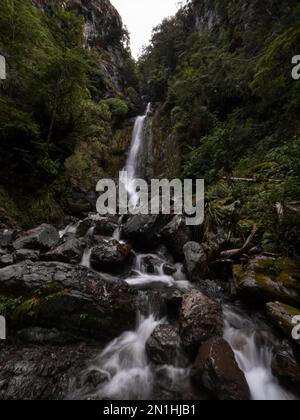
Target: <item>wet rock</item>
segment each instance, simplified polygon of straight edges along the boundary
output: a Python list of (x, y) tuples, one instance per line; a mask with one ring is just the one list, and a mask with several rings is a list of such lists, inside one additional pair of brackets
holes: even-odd
[(27, 249), (38, 250), (43, 251), (47, 251), (56, 245), (57, 245), (60, 239), (58, 231), (54, 226), (44, 224), (34, 229), (29, 231), (28, 231), (23, 234), (13, 243), (14, 250)]
[(145, 250), (149, 250), (153, 248), (158, 242), (157, 236), (162, 227), (165, 226), (168, 221), (168, 217), (159, 215), (137, 215), (130, 218), (123, 226), (122, 230), (123, 236), (129, 240), (133, 245), (136, 249)]
[(60, 347), (35, 345), (16, 346), (0, 342), (0, 400), (63, 400), (73, 398), (72, 390), (70, 392), (70, 384), (75, 383), (82, 378), (82, 373), (86, 368), (87, 361), (95, 358), (99, 351), (99, 345), (81, 344)]
[(165, 245), (161, 245), (156, 249), (156, 253), (159, 257), (160, 258), (165, 261), (169, 264), (173, 264), (175, 263), (175, 259), (174, 258), (168, 250), (166, 246)]
[(95, 228), (94, 233), (97, 235), (101, 235), (111, 237), (119, 226), (117, 221), (115, 218), (111, 217), (102, 217), (99, 215), (93, 215), (91, 217), (95, 224)]
[(114, 273), (117, 272), (121, 269), (122, 270), (130, 260), (131, 246), (127, 244), (123, 244), (115, 240), (103, 240), (102, 243), (92, 249), (91, 258), (91, 264), (93, 268), (100, 271), (102, 270)]
[(17, 235), (17, 231), (12, 229), (2, 229), (4, 230), (0, 230), (0, 247), (2, 247), (6, 248), (15, 240)]
[(163, 265), (163, 270), (164, 274), (169, 275), (167, 276), (171, 276), (177, 272), (177, 268), (173, 265), (166, 263), (164, 264)]
[[(298, 316), (300, 320), (300, 310), (282, 303), (278, 302), (267, 303), (267, 308), (268, 314), (272, 321), (288, 338), (292, 339), (292, 333), (297, 323), (293, 323), (294, 318)], [(300, 346), (300, 339), (292, 341)], [(298, 330), (300, 334), (300, 327)]]
[(196, 354), (201, 344), (214, 336), (222, 336), (223, 330), (223, 317), (222, 308), (220, 304), (210, 299), (202, 293), (196, 290), (193, 290), (183, 296), (182, 305), (180, 315), (180, 335), (184, 346), (187, 351), (192, 354)]
[(20, 249), (15, 252), (15, 262), (17, 263), (28, 260), (35, 262), (39, 260), (40, 258), (40, 251), (36, 251), (28, 249)]
[(163, 263), (162, 260), (161, 260), (155, 256), (154, 256), (149, 255), (142, 258), (141, 263), (143, 270), (144, 270), (149, 274), (154, 274), (158, 271), (162, 264)]
[[(191, 399), (192, 391), (190, 382), (189, 373), (188, 369), (183, 368), (179, 368), (172, 366), (165, 365), (156, 368), (155, 373), (155, 385), (152, 396), (154, 400), (165, 401), (179, 401), (188, 399)], [(201, 398), (198, 394), (195, 400), (199, 401)]]
[(299, 357), (297, 358), (291, 346), (286, 341), (279, 346), (281, 347), (276, 347), (273, 355), (272, 366), (272, 371), (274, 375), (279, 381), (282, 386), (300, 397), (300, 361)]
[(198, 282), (202, 279), (207, 279), (209, 272), (208, 265), (208, 261), (206, 253), (203, 247), (199, 243), (195, 242), (187, 242), (184, 247), (183, 250), (185, 258), (185, 268), (188, 274), (189, 280), (193, 282)]
[(211, 392), (213, 396), (220, 400), (250, 400), (250, 391), (243, 372), (240, 369), (235, 359), (234, 353), (228, 343), (220, 337), (214, 337), (207, 341), (200, 347), (198, 355), (194, 364), (191, 376), (194, 384), (198, 387), (202, 387)]
[(6, 267), (14, 264), (15, 260), (14, 261), (14, 256), (10, 254), (6, 254), (1, 256), (0, 257), (0, 268)]
[(155, 329), (147, 343), (146, 348), (149, 359), (154, 363), (158, 365), (166, 365), (181, 366), (185, 366), (186, 362), (186, 358), (182, 350), (181, 342), (178, 330), (176, 327), (168, 324), (160, 325)]
[(64, 242), (57, 247), (47, 253), (43, 255), (43, 259), (49, 261), (56, 261), (73, 264), (80, 263), (84, 250), (86, 246), (86, 242), (82, 239), (79, 239), (75, 237), (66, 237)]
[(184, 216), (176, 215), (170, 223), (165, 226), (160, 232), (160, 237), (162, 241), (166, 246), (171, 253), (177, 258), (181, 258), (184, 252), (183, 251), (184, 245), (192, 239), (192, 234), (190, 228), (186, 225)]
[(75, 338), (68, 334), (59, 331), (55, 329), (48, 330), (48, 329), (37, 327), (33, 327), (31, 328), (23, 329), (17, 332), (17, 336), (23, 343), (28, 344), (36, 344), (43, 345), (47, 344), (52, 345), (64, 345), (74, 343)]
[(244, 265), (234, 265), (234, 276), (237, 284), (239, 296), (243, 299), (255, 303), (265, 303), (278, 300), (289, 305), (296, 306), (300, 306), (300, 264), (295, 260), (287, 258), (278, 258), (278, 259), (263, 257), (260, 256), (253, 259)]
[(134, 294), (124, 282), (111, 282), (99, 274), (80, 266), (74, 266), (57, 262), (44, 262), (34, 263), (26, 261), (0, 270), (0, 288), (1, 294), (12, 295), (21, 300), (18, 306), (7, 313), (7, 319), (14, 327), (21, 328), (25, 326), (38, 326), (49, 329), (56, 328), (61, 331), (65, 331), (79, 335), (90, 336), (98, 340), (106, 341), (117, 336), (120, 332), (133, 328), (136, 315)]
[(94, 227), (95, 225), (95, 224), (92, 219), (87, 218), (80, 222), (76, 230), (76, 235), (80, 237), (85, 237), (90, 229)]
[(179, 290), (173, 287), (165, 289), (157, 290), (151, 290), (147, 291), (147, 298), (144, 310), (145, 317), (149, 312), (149, 305), (156, 317), (160, 319), (166, 317), (173, 320), (178, 320), (182, 302), (182, 299), (185, 292)]

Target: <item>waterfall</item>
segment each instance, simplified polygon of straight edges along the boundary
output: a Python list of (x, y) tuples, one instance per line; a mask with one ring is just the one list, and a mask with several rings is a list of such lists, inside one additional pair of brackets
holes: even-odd
[[(122, 173), (123, 175), (123, 180), (125, 184), (126, 189), (128, 193), (132, 203), (135, 207), (138, 203), (138, 196), (135, 189), (134, 185), (134, 181), (137, 176), (137, 165), (143, 141), (145, 123), (147, 116), (151, 109), (151, 103), (148, 103), (146, 111), (143, 116), (137, 116), (134, 126), (131, 145), (128, 157), (126, 163), (125, 167)], [(124, 171), (128, 172), (127, 173), (127, 179), (124, 178)]]
[(259, 340), (258, 333), (261, 329), (257, 324), (244, 313), (240, 313), (227, 306), (224, 310), (225, 325), (224, 332), (224, 337), (232, 347), (238, 364), (240, 368), (244, 373), (250, 389), (252, 400), (295, 400), (294, 396), (282, 388), (272, 372), (273, 346), (274, 339), (270, 335), (269, 331), (263, 331), (264, 340)]

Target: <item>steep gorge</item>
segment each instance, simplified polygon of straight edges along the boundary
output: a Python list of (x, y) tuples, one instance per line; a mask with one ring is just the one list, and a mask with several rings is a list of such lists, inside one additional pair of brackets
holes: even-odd
[[(62, 94), (61, 108), (54, 105), (60, 96), (44, 91), (46, 83), (36, 86), (37, 92), (50, 108), (45, 133), (34, 104), (28, 101), (28, 86), (21, 86), (26, 99), (23, 104), (10, 77), (4, 84), (1, 99), (7, 111), (0, 123), (5, 144), (22, 133), (26, 148), (26, 131), (10, 132), (11, 122), (18, 129), (26, 114), (27, 131), (39, 124), (36, 142), (39, 168), (30, 176), (39, 174), (48, 189), (46, 203), (42, 184), (36, 192), (34, 182), (26, 193), (34, 203), (23, 226), (43, 224), (29, 231), (19, 227), (18, 196), (25, 197), (23, 180), (18, 180), (18, 187), (5, 175), (1, 194), (0, 259), (0, 315), (6, 315), (9, 339), (0, 343), (0, 399), (201, 400), (294, 400), (300, 395), (299, 339), (292, 337), (294, 316), (300, 311), (300, 265), (298, 257), (299, 224), (297, 172), (298, 110), (297, 86), (288, 79), (289, 66), (284, 59), (293, 51), (298, 35), (296, 2), (263, 2), (193, 0), (155, 30), (152, 41), (136, 67), (126, 47), (127, 36), (119, 15), (107, 0), (72, 0), (65, 2), (34, 0), (34, 10), (21, 0), (16, 0), (43, 30), (39, 33), (50, 37), (39, 53), (49, 71), (39, 68), (35, 58), (24, 67), (34, 64), (40, 70), (34, 77), (55, 76), (49, 84), (53, 90), (71, 78)], [(95, 213), (95, 183), (102, 176), (116, 177), (125, 164), (131, 179), (139, 175), (148, 180), (154, 177), (204, 177), (207, 182), (205, 223), (195, 229), (186, 225), (184, 216), (139, 215), (101, 217)], [(285, 97), (281, 98), (281, 73), (276, 73), (264, 96), (259, 93), (276, 66), (283, 68)], [(9, 69), (15, 74), (19, 74), (25, 56), (10, 46), (16, 61)], [(18, 160), (9, 173), (20, 176), (18, 148), (14, 144), (11, 152)], [(60, 59), (53, 64), (42, 53), (52, 47)], [(26, 45), (39, 45), (41, 41), (30, 36)], [(23, 119), (17, 120), (10, 107), (22, 113)], [(46, 138), (46, 150), (39, 147)], [(50, 36), (47, 27), (56, 28)], [(147, 99), (152, 101), (144, 112)], [(10, 7), (15, 0), (5, 0)], [(135, 194), (128, 185), (129, 196)], [(59, 212), (51, 211), (58, 204)], [(15, 15), (9, 7), (9, 17)]]

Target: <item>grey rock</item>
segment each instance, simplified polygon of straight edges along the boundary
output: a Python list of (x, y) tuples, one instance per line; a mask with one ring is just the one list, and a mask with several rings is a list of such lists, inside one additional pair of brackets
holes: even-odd
[(189, 280), (193, 282), (198, 282), (202, 279), (206, 279), (209, 273), (207, 256), (203, 246), (196, 242), (187, 242), (184, 247), (183, 250), (185, 258), (185, 268), (188, 274)]
[(167, 324), (162, 324), (155, 329), (147, 343), (146, 348), (149, 359), (154, 363), (158, 365), (172, 365), (177, 367), (186, 365), (186, 359), (181, 345), (181, 341), (177, 327)]
[(54, 227), (50, 225), (44, 224), (36, 228), (26, 232), (19, 237), (13, 244), (14, 250), (27, 249), (31, 249), (36, 250), (47, 251), (56, 245), (60, 241), (58, 230)]
[(119, 270), (124, 268), (129, 260), (131, 252), (131, 246), (127, 244), (123, 244), (115, 240), (107, 240), (103, 239), (102, 243), (92, 249), (91, 258), (91, 264), (94, 269), (101, 271), (101, 270), (106, 271), (113, 273), (118, 272)]
[(209, 339), (215, 336), (222, 336), (223, 330), (223, 316), (222, 307), (219, 303), (212, 300), (197, 290), (193, 290), (183, 296), (182, 305), (180, 315), (180, 335), (184, 346), (187, 351), (192, 354), (196, 354), (200, 345)]
[(161, 230), (159, 234), (162, 242), (165, 244), (169, 251), (173, 254), (175, 258), (181, 258), (183, 255), (183, 251), (184, 245), (192, 239), (191, 229), (186, 225), (184, 216), (177, 215)]

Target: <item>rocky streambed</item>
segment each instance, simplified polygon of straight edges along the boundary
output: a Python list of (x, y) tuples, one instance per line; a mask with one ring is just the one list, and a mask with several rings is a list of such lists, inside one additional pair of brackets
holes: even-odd
[(195, 233), (186, 225), (183, 216), (133, 216), (122, 220), (112, 217), (103, 218), (92, 214), (82, 221), (74, 219), (60, 230), (54, 226), (45, 224), (27, 232), (21, 231), (10, 223), (2, 223), (0, 234), (0, 313), (7, 319), (7, 341), (0, 341), (0, 399), (184, 399), (199, 400), (296, 399), (300, 394), (299, 342), (292, 339), (293, 319), (299, 311), (299, 264), (288, 259), (249, 252), (230, 260), (209, 256), (206, 245), (195, 241)]

